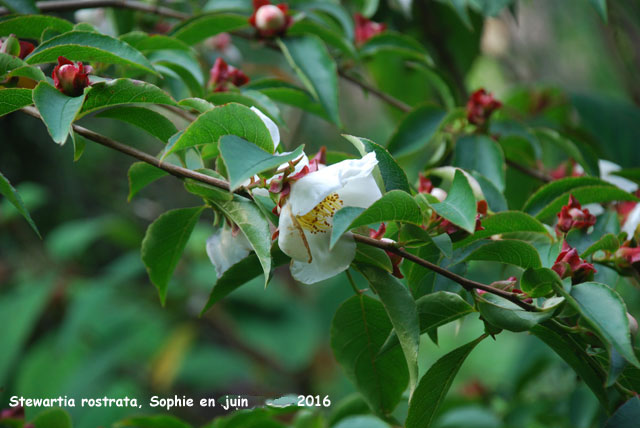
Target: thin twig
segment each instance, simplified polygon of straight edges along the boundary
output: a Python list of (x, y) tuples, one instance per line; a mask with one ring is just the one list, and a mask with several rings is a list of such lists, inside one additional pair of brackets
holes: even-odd
[[(156, 5), (151, 5), (140, 1), (130, 0), (53, 0), (51, 1), (41, 1), (36, 3), (37, 8), (42, 12), (58, 12), (85, 9), (107, 7), (135, 10), (175, 19), (184, 20), (190, 18), (189, 14), (177, 11), (173, 9)], [(0, 8), (0, 15), (6, 15), (12, 12), (6, 8)]]
[(379, 90), (371, 85), (367, 83), (354, 78), (345, 72), (347, 71), (341, 69), (338, 72), (339, 75), (346, 80), (360, 87), (364, 90), (372, 94), (382, 100), (404, 112), (410, 112), (413, 108), (407, 104), (388, 94)]
[(546, 183), (553, 181), (553, 178), (542, 172), (535, 169), (529, 168), (511, 160), (507, 159), (506, 163), (510, 166), (525, 174), (530, 176), (543, 182)]

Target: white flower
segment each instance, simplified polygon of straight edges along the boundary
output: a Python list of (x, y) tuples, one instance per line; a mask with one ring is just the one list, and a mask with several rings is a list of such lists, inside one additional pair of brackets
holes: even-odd
[(206, 251), (212, 263), (215, 267), (218, 279), (220, 278), (226, 270), (246, 257), (253, 250), (245, 235), (238, 230), (234, 235), (232, 228), (226, 224), (221, 227), (212, 235), (208, 239), (206, 243)]
[(279, 245), (281, 250), (292, 258), (291, 271), (294, 278), (303, 283), (310, 284), (332, 277), (348, 268), (355, 256), (356, 246), (351, 234), (345, 234), (336, 243), (332, 249), (329, 248), (334, 213), (344, 206), (367, 208), (382, 196), (372, 175), (374, 169), (378, 162), (374, 153), (369, 153), (360, 159), (346, 160), (320, 169), (305, 176), (292, 184), (289, 198), (281, 210), (279, 226)]
[(262, 120), (269, 132), (271, 136), (274, 146), (274, 151), (276, 150), (280, 142), (280, 136), (279, 129), (275, 123), (267, 116), (254, 106), (253, 105), (250, 109)]

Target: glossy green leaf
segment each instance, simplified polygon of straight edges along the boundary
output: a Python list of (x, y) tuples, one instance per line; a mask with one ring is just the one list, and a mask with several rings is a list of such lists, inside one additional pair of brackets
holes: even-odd
[(603, 251), (614, 252), (620, 247), (620, 243), (616, 235), (610, 233), (605, 235), (596, 242), (587, 248), (581, 255), (582, 258), (585, 258), (593, 254), (598, 251)]
[(8, 9), (14, 12), (24, 14), (35, 14), (39, 13), (35, 0), (1, 0), (0, 4), (4, 4)]
[(186, 43), (176, 38), (158, 34), (154, 34), (150, 35), (141, 31), (134, 31), (129, 33), (121, 35), (119, 38), (138, 50), (143, 52), (147, 51), (164, 50), (181, 50), (189, 52), (193, 49)]
[(521, 210), (535, 216), (547, 206), (559, 197), (579, 187), (592, 186), (609, 186), (614, 187), (613, 185), (604, 181), (594, 177), (585, 176), (583, 177), (570, 177), (559, 179), (545, 185), (535, 192), (527, 201)]
[(530, 232), (544, 234), (548, 234), (547, 230), (541, 222), (528, 214), (518, 211), (507, 211), (498, 213), (482, 219), (482, 225), (484, 230), (477, 231), (472, 235), (454, 244), (454, 248), (460, 248), (465, 246), (476, 240), (490, 237), (499, 234), (515, 232)]
[(332, 29), (313, 19), (307, 18), (302, 18), (304, 19), (298, 20), (288, 29), (287, 34), (289, 36), (303, 36), (308, 34), (317, 36), (327, 43), (329, 45), (341, 51), (346, 56), (352, 58), (356, 56), (355, 48), (352, 43), (339, 32)]
[(265, 287), (267, 283), (272, 264), (271, 257), (271, 235), (269, 223), (262, 212), (254, 203), (247, 199), (234, 194), (234, 198), (230, 201), (212, 201), (217, 209), (238, 226), (249, 242), (257, 255), (265, 275)]
[(570, 295), (576, 301), (576, 308), (600, 336), (615, 348), (621, 356), (630, 363), (638, 367), (640, 363), (635, 355), (632, 345), (626, 306), (620, 295), (606, 285), (594, 282), (585, 282), (572, 287)]
[(450, 352), (435, 362), (421, 379), (409, 402), (409, 407), (407, 419), (405, 425), (406, 428), (427, 428), (431, 427), (438, 410), (447, 394), (457, 373), (467, 357), (479, 342), (485, 338), (481, 335), (479, 338)]
[(203, 113), (213, 109), (215, 105), (203, 99), (199, 98), (186, 98), (179, 101), (178, 105), (191, 109), (195, 110), (199, 113)]
[(507, 240), (500, 240), (490, 241), (476, 249), (469, 255), (465, 259), (465, 261), (476, 260), (489, 261), (493, 261), (505, 264), (509, 264), (525, 268), (539, 268), (542, 266), (539, 254), (535, 248), (530, 244), (524, 241), (511, 239)]
[(236, 103), (232, 103), (217, 107), (202, 114), (193, 122), (189, 126), (170, 149), (166, 152), (165, 156), (171, 153), (191, 147), (207, 144), (217, 144), (221, 136), (228, 135), (235, 135), (253, 143), (268, 153), (274, 153), (274, 144), (268, 130), (261, 119), (247, 107)]
[(411, 191), (408, 180), (403, 170), (396, 161), (386, 149), (373, 141), (363, 138), (343, 134), (343, 137), (353, 144), (358, 151), (363, 156), (370, 152), (375, 152), (378, 164), (374, 172), (374, 176), (380, 188), (384, 188), (388, 192), (394, 190), (401, 190), (410, 194)]
[(41, 237), (40, 233), (35, 223), (31, 217), (20, 195), (5, 176), (0, 172), (0, 192), (17, 210), (25, 219), (38, 236)]
[(409, 369), (410, 391), (414, 390), (418, 381), (418, 353), (420, 338), (420, 325), (416, 303), (407, 287), (401, 282), (388, 273), (372, 266), (357, 266), (361, 272), (378, 295), (389, 317), (399, 341)]
[(96, 117), (116, 119), (133, 125), (145, 131), (164, 142), (168, 142), (171, 136), (177, 133), (178, 131), (174, 124), (164, 116), (152, 110), (140, 107), (126, 106), (121, 106), (100, 112)]
[(254, 106), (275, 122), (282, 125), (284, 121), (276, 104), (266, 95), (258, 91), (252, 90), (246, 90), (241, 93), (228, 91), (226, 92), (214, 92), (205, 98), (216, 106), (233, 102), (250, 107)]
[(431, 204), (432, 208), (440, 215), (454, 224), (471, 233), (473, 233), (475, 229), (476, 213), (476, 201), (467, 179), (461, 170), (456, 170), (453, 182), (446, 199), (443, 202)]
[(369, 39), (360, 49), (361, 56), (369, 56), (374, 55), (380, 52), (392, 52), (412, 60), (421, 62), (427, 65), (433, 65), (433, 61), (428, 52), (420, 42), (404, 34), (392, 31), (385, 31)]
[(169, 174), (163, 170), (144, 162), (137, 162), (132, 164), (128, 172), (129, 190), (128, 201), (131, 201), (134, 196), (142, 189), (151, 183)]
[(388, 143), (387, 148), (392, 155), (397, 156), (407, 156), (415, 153), (424, 148), (440, 129), (447, 116), (447, 112), (439, 107), (432, 105), (425, 105), (415, 109), (405, 116)]
[(640, 399), (638, 396), (634, 396), (616, 410), (616, 412), (605, 422), (604, 428), (635, 428), (638, 424), (638, 420), (640, 420)]
[(320, 103), (333, 123), (341, 127), (338, 108), (338, 85), (337, 66), (321, 39), (316, 36), (307, 35), (303, 37), (287, 38), (282, 40), (278, 39), (278, 43), (285, 57), (311, 95)]
[(521, 288), (525, 293), (534, 298), (548, 296), (554, 289), (554, 285), (558, 286), (561, 285), (561, 280), (557, 274), (553, 270), (546, 268), (527, 268), (524, 272), (521, 278), (520, 285)]
[(501, 193), (505, 188), (505, 160), (504, 155), (499, 145), (487, 136), (479, 135), (472, 135), (461, 138), (456, 142), (453, 163), (453, 165), (469, 171), (477, 171), (489, 180)]
[(38, 64), (56, 62), (60, 55), (74, 61), (98, 62), (108, 64), (117, 64), (126, 65), (155, 74), (157, 73), (147, 58), (138, 51), (122, 41), (109, 36), (93, 32), (83, 31), (72, 31), (51, 38), (39, 45), (25, 60), (28, 64)]
[(361, 263), (373, 266), (391, 273), (393, 272), (393, 267), (390, 258), (384, 250), (361, 243), (356, 243), (357, 246), (356, 251), (355, 261)]
[(180, 259), (189, 238), (205, 207), (194, 207), (192, 208), (175, 209), (166, 212), (160, 216), (148, 227), (142, 243), (141, 253), (142, 259), (151, 280), (158, 290), (161, 302), (165, 303), (169, 281)]
[(0, 89), (0, 117), (24, 107), (33, 104), (32, 89), (16, 88), (6, 88), (4, 89)]
[(494, 326), (498, 328), (516, 332), (528, 331), (534, 326), (551, 318), (553, 314), (552, 310), (533, 312), (527, 311), (513, 303), (499, 296), (487, 293), (477, 297), (478, 308), (485, 320)]
[[(46, 29), (50, 29), (59, 33), (67, 32), (73, 30), (73, 24), (66, 20), (52, 16), (38, 15), (16, 15), (0, 21), (0, 36), (6, 36), (13, 34), (19, 38), (39, 40)], [(15, 0), (19, 2), (22, 0)]]
[(238, 14), (218, 13), (212, 13), (196, 16), (179, 24), (171, 31), (170, 35), (192, 46), (205, 39), (220, 33), (233, 31), (240, 29), (249, 25), (246, 17)]
[(380, 415), (389, 415), (400, 400), (409, 380), (406, 362), (399, 347), (381, 356), (377, 356), (380, 348), (391, 331), (392, 325), (382, 303), (366, 295), (362, 294), (350, 298), (341, 305), (336, 312), (331, 325), (331, 345), (335, 357), (349, 378), (356, 386), (374, 412)]
[(295, 150), (291, 152), (280, 154), (272, 154), (266, 152), (254, 144), (250, 143), (243, 139), (234, 135), (228, 135), (221, 138), (219, 144), (220, 154), (225, 163), (229, 179), (231, 191), (235, 190), (252, 177), (266, 171), (275, 170), (281, 165), (299, 158), (303, 153), (304, 146), (300, 146)]
[(72, 124), (82, 107), (86, 92), (82, 95), (77, 97), (70, 97), (62, 93), (45, 81), (39, 83), (33, 91), (33, 101), (39, 112), (46, 127), (54, 142), (61, 145), (65, 143), (70, 133)]

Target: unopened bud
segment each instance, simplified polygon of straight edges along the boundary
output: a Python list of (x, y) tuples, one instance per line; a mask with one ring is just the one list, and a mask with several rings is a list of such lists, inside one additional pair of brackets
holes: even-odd
[(447, 196), (447, 192), (440, 188), (436, 187), (432, 189), (431, 194), (431, 195), (435, 197), (441, 202), (445, 200)]
[(286, 18), (284, 13), (281, 9), (274, 5), (264, 5), (257, 10), (256, 15), (256, 27), (261, 31), (278, 31), (284, 28), (286, 22)]

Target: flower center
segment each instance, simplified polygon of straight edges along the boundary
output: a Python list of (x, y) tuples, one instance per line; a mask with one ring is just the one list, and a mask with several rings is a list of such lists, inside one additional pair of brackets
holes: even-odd
[(337, 193), (333, 193), (329, 195), (317, 205), (309, 212), (302, 216), (296, 216), (297, 219), (302, 228), (314, 234), (322, 232), (326, 232), (330, 230), (332, 226), (331, 220), (335, 214), (335, 212), (343, 207), (343, 202), (339, 197)]

